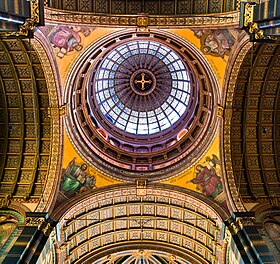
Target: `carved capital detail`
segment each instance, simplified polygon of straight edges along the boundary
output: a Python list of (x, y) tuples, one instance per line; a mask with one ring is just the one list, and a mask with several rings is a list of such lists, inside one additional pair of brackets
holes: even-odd
[(34, 29), (37, 23), (38, 24), (40, 20), (39, 12), (40, 14), (39, 5), (39, 0), (33, 0), (28, 2), (30, 2), (31, 17), (25, 19), (25, 23), (24, 24), (19, 26), (19, 31), (15, 32), (10, 32), (5, 35), (7, 36), (28, 36), (29, 32)]
[(44, 217), (27, 217), (26, 220), (26, 226), (40, 227), (39, 226), (40, 224), (45, 221)]
[(243, 226), (240, 220), (241, 219), (237, 219), (231, 223), (228, 227), (229, 230), (232, 235), (236, 235), (237, 233), (243, 229)]
[(53, 229), (53, 228), (50, 223), (46, 222), (46, 221), (42, 222), (41, 222), (38, 228), (38, 230), (42, 231), (43, 232), (45, 236), (49, 236), (51, 233)]

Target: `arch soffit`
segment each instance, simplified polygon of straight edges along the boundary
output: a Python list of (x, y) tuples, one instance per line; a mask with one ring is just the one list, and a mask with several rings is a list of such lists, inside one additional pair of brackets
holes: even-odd
[(32, 44), (39, 55), (46, 79), (49, 101), (49, 113), (51, 120), (51, 146), (50, 161), (48, 173), (46, 177), (46, 181), (44, 190), (41, 198), (36, 210), (38, 212), (51, 211), (54, 205), (56, 191), (59, 185), (58, 183), (59, 179), (58, 175), (61, 168), (60, 164), (61, 164), (62, 154), (62, 140), (63, 132), (62, 134), (63, 126), (62, 118), (61, 99), (61, 86), (56, 63), (53, 52), (49, 43), (45, 36), (38, 29), (35, 33), (35, 37), (36, 38), (32, 39)]
[(198, 193), (178, 187), (162, 184), (154, 184), (147, 187), (147, 195), (141, 197), (136, 195), (137, 191), (135, 185), (131, 184), (119, 184), (109, 188), (101, 188), (85, 195), (76, 197), (69, 201), (67, 207), (61, 205), (51, 217), (56, 220), (60, 219), (59, 226), (62, 241), (59, 243), (68, 245), (69, 253), (68, 257), (76, 260), (90, 257), (92, 253), (96, 254), (105, 250), (109, 252), (118, 245), (120, 246), (127, 241), (135, 241), (135, 243), (146, 243), (155, 242), (160, 246), (167, 241), (175, 251), (177, 247), (181, 253), (185, 251), (191, 256), (194, 249), (194, 256), (201, 260), (203, 264), (203, 258), (210, 260), (214, 253), (214, 246), (219, 243), (221, 236), (222, 222), (229, 217), (229, 214), (217, 203)]
[[(59, 205), (51, 215), (52, 219), (60, 222), (61, 226), (70, 218), (81, 208), (85, 209), (89, 207), (94, 203), (98, 203), (102, 204), (105, 200), (121, 197), (133, 196), (138, 198), (143, 197), (142, 202), (146, 196), (137, 196), (137, 189), (134, 183), (123, 183), (110, 186), (110, 189), (106, 186), (93, 190), (87, 193), (83, 193), (72, 198), (65, 204)], [(218, 222), (219, 226), (230, 216), (229, 212), (222, 207), (219, 203), (209, 198), (204, 195), (182, 187), (159, 183), (154, 183), (147, 186), (147, 196), (154, 196), (165, 197), (171, 199), (178, 200), (179, 202), (192, 204), (195, 207), (199, 208), (203, 211), (208, 212), (207, 216), (214, 218), (218, 218)]]
[(227, 66), (226, 71), (225, 80), (223, 84), (222, 105), (224, 108), (224, 122), (222, 127), (221, 125), (221, 131), (220, 135), (222, 144), (220, 146), (221, 157), (224, 157), (224, 161), (222, 163), (223, 179), (225, 190), (229, 199), (228, 204), (229, 209), (231, 212), (242, 211), (246, 210), (243, 204), (237, 187), (235, 181), (232, 164), (231, 141), (230, 133), (232, 124), (231, 120), (232, 118), (232, 109), (233, 105), (234, 93), (239, 71), (241, 65), (245, 57), (250, 49), (252, 45), (249, 41), (249, 38), (244, 31), (239, 37), (239, 41), (236, 41), (236, 45), (233, 49), (234, 51), (231, 55), (228, 60), (229, 62)]

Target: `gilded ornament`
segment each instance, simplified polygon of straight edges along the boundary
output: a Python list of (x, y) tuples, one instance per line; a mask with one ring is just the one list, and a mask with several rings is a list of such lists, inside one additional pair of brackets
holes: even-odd
[(39, 230), (43, 232), (45, 236), (49, 236), (51, 233), (53, 229), (53, 228), (49, 222), (44, 221), (43, 223), (42, 221), (38, 227), (38, 231)]
[(6, 36), (28, 36), (29, 32), (33, 30), (35, 28), (36, 24), (38, 24), (40, 20), (39, 12), (39, 0), (33, 0), (28, 2), (30, 2), (31, 17), (26, 19), (24, 24), (19, 26), (19, 28), (20, 30), (16, 32), (12, 32), (6, 33)]
[(46, 220), (42, 217), (27, 217), (26, 220), (26, 226), (39, 227), (40, 224)]
[(5, 195), (5, 196), (4, 198), (0, 198), (0, 208), (6, 208), (10, 205), (11, 201), (11, 195)]
[(236, 219), (235, 221), (230, 224), (230, 226), (228, 226), (228, 228), (230, 232), (232, 235), (236, 235), (237, 233), (243, 229), (242, 223), (241, 223), (240, 219)]
[(137, 190), (137, 196), (146, 196), (147, 194), (147, 181), (145, 180), (138, 180), (136, 181), (137, 185), (136, 192)]
[(218, 106), (218, 112), (217, 113), (218, 117), (223, 117), (224, 109), (222, 106)]
[(149, 21), (147, 16), (140, 16), (142, 17), (138, 17), (137, 20), (137, 26), (140, 27), (147, 27), (148, 25), (148, 21)]

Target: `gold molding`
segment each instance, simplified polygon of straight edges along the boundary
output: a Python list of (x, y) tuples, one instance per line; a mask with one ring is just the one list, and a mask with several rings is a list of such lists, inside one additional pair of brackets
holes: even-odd
[(32, 44), (39, 56), (44, 72), (47, 85), (49, 99), (49, 103), (50, 107), (49, 111), (51, 118), (51, 131), (52, 129), (51, 146), (50, 161), (48, 169), (48, 173), (46, 179), (46, 184), (47, 188), (45, 188), (39, 203), (36, 209), (37, 212), (42, 212), (47, 211), (51, 204), (54, 196), (56, 187), (58, 180), (58, 171), (60, 167), (59, 163), (60, 151), (60, 131), (61, 123), (60, 119), (59, 108), (58, 93), (56, 83), (56, 79), (52, 69), (52, 66), (49, 59), (46, 54), (46, 52), (38, 40), (32, 38)]
[(125, 16), (121, 15), (106, 15), (106, 16), (90, 14), (89, 13), (79, 14), (75, 12), (51, 9), (46, 7), (45, 10), (45, 19), (51, 22), (65, 23), (74, 24), (85, 24), (97, 27), (144, 27), (149, 25), (149, 27), (164, 28), (174, 28), (190, 26), (194, 27), (197, 26), (221, 26), (237, 24), (239, 23), (239, 12), (235, 11), (234, 12), (214, 14), (201, 15), (181, 16), (149, 16), (129, 15)]
[(227, 179), (228, 184), (227, 191), (232, 198), (233, 206), (236, 207), (237, 211), (241, 212), (246, 210), (243, 204), (239, 195), (239, 191), (236, 185), (232, 164), (231, 151), (231, 134), (232, 118), (232, 114), (234, 94), (236, 83), (240, 67), (246, 55), (252, 46), (253, 43), (247, 42), (242, 48), (235, 60), (235, 62), (230, 71), (228, 75), (230, 78), (228, 79), (225, 105), (224, 114), (224, 130), (222, 134), (223, 135), (224, 151), (225, 168)]
[(39, 1), (41, 0), (32, 0), (28, 2), (30, 2), (30, 6), (31, 16), (30, 18), (26, 18), (24, 24), (19, 26), (19, 28), (20, 30), (16, 32), (10, 32), (6, 33), (6, 36), (28, 36), (29, 32), (34, 29), (37, 23), (38, 24), (40, 22), (40, 18), (39, 13), (40, 15), (39, 5)]

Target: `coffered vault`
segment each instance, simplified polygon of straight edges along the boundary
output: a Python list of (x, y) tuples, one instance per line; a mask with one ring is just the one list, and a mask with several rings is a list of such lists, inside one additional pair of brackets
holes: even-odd
[[(44, 2), (31, 1), (32, 12), (23, 17), (24, 26), (8, 37), (2, 17), (19, 17), (16, 1), (5, 1), (0, 6), (1, 29), (0, 50), (0, 231), (0, 262), (7, 263), (142, 263), (277, 263), (279, 256), (279, 143), (280, 139), (279, 124), (279, 46), (278, 41), (251, 43), (246, 32), (239, 29), (239, 1), (131, 1), (52, 0)], [(44, 8), (45, 26), (38, 26), (41, 21)]]

